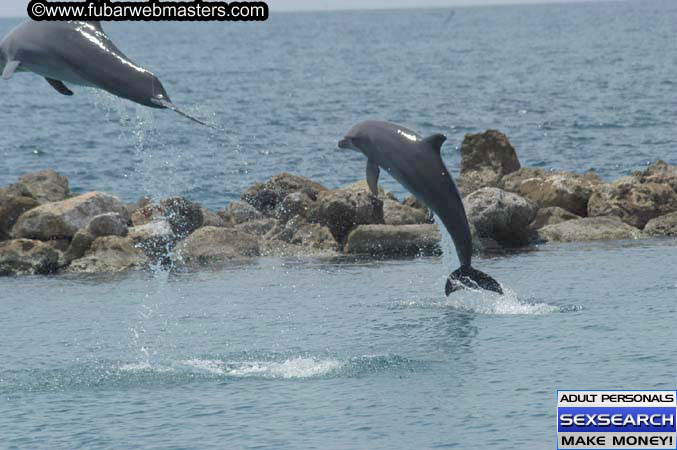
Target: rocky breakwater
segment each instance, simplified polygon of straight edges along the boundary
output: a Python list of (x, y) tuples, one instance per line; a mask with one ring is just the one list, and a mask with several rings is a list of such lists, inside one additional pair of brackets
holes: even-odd
[(492, 250), (549, 241), (563, 242), (642, 238), (648, 236), (675, 236), (677, 232), (677, 167), (659, 160), (646, 169), (608, 184), (593, 172), (581, 174), (559, 171), (521, 167), (514, 149), (507, 138), (499, 132), (491, 130), (481, 134), (466, 136), (462, 146), (461, 174), (458, 182), (466, 196), (464, 200), (473, 232), (480, 249)]
[(429, 211), (410, 198), (401, 203), (391, 194), (384, 192), (377, 198), (369, 193), (364, 182), (332, 190), (301, 176), (283, 173), (248, 188), (240, 201), (232, 202), (219, 211), (212, 211), (185, 198), (175, 197), (155, 202), (144, 198), (133, 204), (125, 204), (115, 196), (99, 192), (71, 195), (67, 179), (51, 170), (21, 176), (18, 182), (0, 190), (0, 275), (50, 274), (59, 272), (82, 273), (116, 272), (145, 269), (155, 265), (173, 266), (218, 264), (226, 261), (264, 256), (335, 256), (343, 253), (379, 256), (440, 255), (440, 235)]

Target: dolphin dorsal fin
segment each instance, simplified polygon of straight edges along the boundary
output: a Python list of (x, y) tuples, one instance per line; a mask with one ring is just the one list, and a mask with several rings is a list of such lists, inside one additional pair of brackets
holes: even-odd
[(447, 139), (445, 135), (437, 133), (423, 139), (422, 142), (430, 145), (438, 154), (441, 152), (441, 148), (443, 144)]

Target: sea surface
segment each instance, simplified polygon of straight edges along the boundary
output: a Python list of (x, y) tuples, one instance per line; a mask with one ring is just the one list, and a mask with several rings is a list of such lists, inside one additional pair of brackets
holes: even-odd
[[(379, 261), (364, 259), (262, 259), (199, 271), (165, 270), (119, 275), (0, 278), (0, 448), (176, 448), (337, 449), (488, 448), (541, 450), (555, 445), (555, 393), (557, 389), (676, 389), (677, 241), (673, 239), (546, 245), (512, 256), (476, 260), (475, 265), (504, 283), (506, 296), (468, 291), (444, 297), (444, 280), (458, 265), (450, 238), (444, 235), (444, 257)], [(129, 57), (158, 74), (175, 103), (219, 129), (203, 128), (171, 112), (147, 109), (94, 90), (74, 87), (74, 97), (61, 96), (36, 75), (21, 73), (1, 85), (0, 186), (13, 182), (23, 173), (51, 167), (69, 177), (72, 192), (106, 191), (132, 202), (141, 196), (182, 195), (216, 209), (237, 198), (248, 185), (287, 170), (336, 188), (363, 178), (366, 162), (361, 155), (336, 149), (336, 143), (353, 124), (368, 118), (392, 120), (426, 134), (441, 132), (449, 136), (442, 155), (456, 175), (463, 135), (495, 128), (507, 133), (524, 166), (595, 172), (610, 181), (660, 159), (677, 164), (677, 1), (624, 2), (362, 12), (273, 13), (266, 23), (104, 23), (104, 29)], [(401, 197), (405, 191), (384, 173), (381, 183)], [(0, 36), (19, 21), (2, 19)]]

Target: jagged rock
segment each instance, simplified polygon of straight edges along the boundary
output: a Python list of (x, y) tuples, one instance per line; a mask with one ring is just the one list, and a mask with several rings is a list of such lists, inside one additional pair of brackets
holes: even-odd
[(78, 231), (74, 236), (64, 256), (66, 261), (69, 262), (83, 257), (96, 238), (85, 229)]
[(482, 187), (496, 187), (503, 176), (520, 169), (520, 164), (515, 151), (508, 139), (503, 133), (495, 130), (490, 130), (479, 134), (467, 134), (461, 146), (461, 161), (459, 185), (465, 193), (470, 193)]
[(93, 217), (87, 226), (88, 232), (94, 237), (111, 236), (109, 235), (120, 236), (126, 236), (128, 232), (128, 228), (127, 225), (128, 219), (123, 217), (117, 213), (106, 213)]
[[(364, 179), (348, 185), (340, 189), (357, 191), (361, 191), (369, 193), (371, 192), (368, 185), (366, 179)], [(378, 188), (378, 197), (383, 200), (388, 199), (395, 201), (398, 201), (397, 197), (393, 193), (389, 191), (384, 190), (380, 185)]]
[(298, 215), (306, 219), (314, 207), (315, 202), (304, 192), (292, 192), (285, 197), (275, 208), (274, 215), (276, 219), (281, 222), (286, 222), (293, 217)]
[[(144, 196), (139, 198), (136, 202), (132, 203), (126, 205), (129, 217), (133, 220), (133, 216), (136, 211), (141, 210), (146, 207), (152, 204), (152, 200), (148, 197)], [(135, 225), (142, 225), (139, 223)]]
[(33, 198), (41, 204), (65, 200), (69, 192), (69, 186), (68, 179), (51, 169), (47, 169), (34, 173), (29, 173), (21, 176), (18, 182), (12, 185), (7, 188), (7, 194), (15, 196), (24, 196)]
[(5, 240), (10, 238), (11, 231), (18, 218), (27, 211), (39, 205), (38, 201), (31, 197), (23, 196), (14, 196), (6, 194), (0, 194), (0, 241)]
[(300, 247), (331, 251), (337, 251), (339, 246), (329, 229), (325, 226), (315, 223), (311, 224), (306, 222), (302, 216), (296, 215), (286, 223), (281, 223), (266, 235), (266, 240), (277, 240), (296, 245)]
[(162, 208), (158, 205), (153, 203), (148, 203), (134, 210), (131, 214), (131, 220), (132, 226), (139, 226), (147, 224), (153, 221), (160, 220), (164, 220), (164, 212)]
[(401, 201), (403, 205), (416, 209), (421, 209), (425, 211), (427, 216), (426, 223), (430, 223), (430, 224), (434, 223), (434, 213), (423, 204), (417, 200), (415, 196), (411, 195)]
[(101, 214), (112, 212), (120, 214), (123, 218), (127, 219), (127, 210), (124, 204), (117, 198), (110, 195), (98, 192), (91, 192), (82, 195), (58, 202), (43, 204), (24, 213), (20, 216), (13, 228), (12, 235), (17, 238), (24, 238), (46, 240), (54, 238), (72, 238), (78, 230), (85, 227), (91, 219)]
[(176, 247), (176, 253), (181, 261), (188, 263), (209, 264), (239, 258), (260, 256), (258, 241), (255, 237), (231, 228), (204, 227), (195, 231)]
[(73, 273), (110, 273), (121, 272), (131, 270), (139, 270), (146, 269), (149, 264), (149, 260), (140, 249), (135, 247), (130, 237), (110, 236), (103, 236), (95, 239), (83, 257), (73, 260), (66, 271)]
[(380, 224), (384, 223), (383, 212), (383, 201), (366, 192), (347, 190), (321, 191), (318, 196), (316, 208), (309, 215), (311, 221), (328, 227), (337, 242), (343, 243), (350, 231), (358, 225), (369, 224)]
[(644, 229), (645, 233), (652, 236), (666, 236), (677, 237), (677, 212), (667, 214), (650, 220), (646, 225)]
[(384, 220), (385, 224), (390, 225), (397, 225), (420, 224), (430, 223), (430, 212), (426, 209), (419, 209), (411, 207), (389, 199), (386, 199), (383, 204)]
[(22, 239), (17, 239), (8, 241), (0, 242), (0, 276), (23, 275), (49, 274), (57, 271), (60, 266), (61, 255), (59, 251), (53, 248), (46, 243), (34, 240)]
[(635, 239), (642, 237), (641, 230), (623, 223), (618, 217), (612, 216), (604, 217), (590, 217), (566, 221), (558, 224), (546, 226), (537, 231), (540, 239), (548, 241), (567, 242), (602, 240)]
[(441, 254), (440, 242), (441, 238), (437, 225), (425, 224), (423, 225), (403, 225), (399, 226), (389, 225), (361, 225), (350, 232), (344, 250), (347, 254), (364, 254), (374, 256), (402, 256), (437, 255)]
[(157, 220), (146, 224), (130, 228), (128, 235), (135, 247), (143, 251), (146, 256), (152, 261), (166, 263), (168, 262), (169, 255), (174, 248), (175, 244), (178, 239), (171, 226), (167, 220)]
[(174, 197), (163, 200), (159, 206), (164, 210), (164, 215), (177, 237), (182, 238), (188, 235), (202, 226), (204, 220), (201, 206), (182, 197)]
[(559, 207), (548, 207), (539, 209), (534, 220), (530, 225), (529, 228), (533, 230), (537, 230), (545, 226), (557, 224), (569, 220), (579, 219), (581, 217)]
[(597, 216), (618, 216), (623, 222), (638, 228), (643, 228), (651, 219), (677, 211), (677, 167), (659, 161), (642, 172), (638, 172), (631, 176), (624, 177), (609, 185), (601, 186), (595, 190), (590, 199), (588, 206), (588, 215), (592, 217)]
[(500, 187), (504, 190), (518, 194), (534, 202), (541, 208), (552, 207), (560, 207), (579, 216), (587, 216), (588, 202), (594, 190), (605, 183), (594, 173), (590, 172), (582, 175), (566, 172), (555, 172), (529, 168), (523, 168), (504, 177), (500, 183)]
[(277, 220), (270, 218), (263, 218), (265, 219), (254, 220), (237, 225), (235, 226), (238, 230), (251, 235), (256, 236), (264, 236), (276, 227), (278, 223)]
[(528, 225), (535, 219), (538, 208), (534, 203), (515, 194), (507, 192), (497, 188), (481, 188), (465, 198), (465, 207), (468, 219), (475, 229), (479, 238), (490, 238), (506, 246), (519, 246), (528, 244), (532, 239), (532, 234)]
[(242, 201), (234, 201), (229, 203), (225, 209), (218, 212), (218, 214), (222, 217), (226, 224), (236, 225), (255, 220), (259, 220), (264, 218), (263, 214), (251, 205)]
[(319, 192), (328, 190), (318, 183), (305, 177), (291, 174), (285, 172), (274, 176), (264, 184), (258, 183), (248, 188), (242, 196), (241, 199), (265, 214), (271, 214), (279, 203), (289, 194), (295, 192), (302, 192), (309, 196), (312, 200), (316, 199)]
[(222, 227), (226, 226), (226, 221), (220, 216), (216, 213), (204, 207), (202, 208), (203, 222), (202, 226), (209, 226)]

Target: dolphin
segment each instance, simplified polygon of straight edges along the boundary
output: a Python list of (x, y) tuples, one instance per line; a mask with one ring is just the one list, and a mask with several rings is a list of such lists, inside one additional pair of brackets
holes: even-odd
[(425, 138), (417, 133), (406, 128), (392, 123), (379, 121), (365, 121), (353, 127), (338, 144), (338, 148), (355, 150), (364, 154), (367, 158), (366, 176), (369, 188), (373, 195), (378, 196), (378, 178), (382, 167), (419, 200), (437, 214), (452, 237), (461, 266), (448, 277), (445, 289), (446, 295), (465, 287), (480, 288), (503, 294), (501, 286), (495, 279), (471, 266), (473, 247), (470, 229), (461, 196), (441, 157), (441, 148), (447, 137), (441, 134), (434, 134)]
[(0, 42), (0, 67), (3, 79), (8, 80), (17, 72), (33, 72), (44, 77), (53, 88), (63, 95), (70, 96), (74, 94), (65, 83), (102, 89), (118, 96), (152, 108), (170, 109), (187, 118), (203, 125), (207, 124), (181, 111), (173, 104), (161, 82), (154, 74), (136, 64), (120, 51), (105, 33), (99, 21), (74, 21), (52, 22), (28, 20), (20, 24), (9, 32)]

